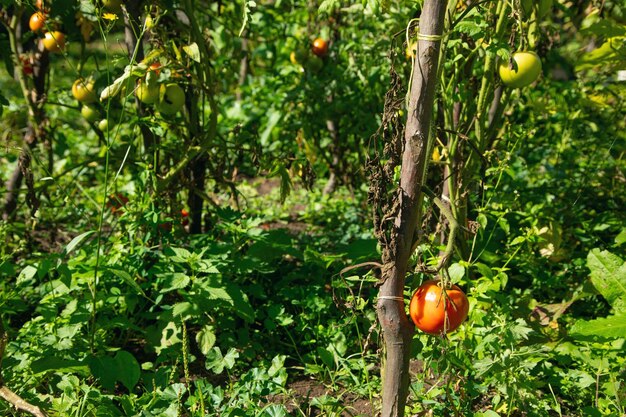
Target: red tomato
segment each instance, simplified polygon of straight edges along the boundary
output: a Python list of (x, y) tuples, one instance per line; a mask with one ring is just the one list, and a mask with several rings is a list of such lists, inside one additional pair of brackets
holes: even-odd
[(312, 52), (319, 57), (323, 57), (327, 54), (328, 50), (328, 43), (325, 39), (318, 38), (314, 40), (312, 47)]
[(467, 297), (459, 287), (455, 285), (446, 290), (447, 297), (444, 295), (439, 281), (433, 280), (429, 280), (424, 282), (415, 292), (412, 297), (409, 308), (410, 315), (417, 328), (427, 333), (435, 335), (445, 333), (449, 333), (457, 329), (460, 325), (467, 317), (469, 309), (469, 303)]
[(20, 58), (22, 66), (22, 70), (25, 75), (32, 75), (33, 73), (33, 67), (31, 61), (28, 56), (24, 55), (20, 56)]

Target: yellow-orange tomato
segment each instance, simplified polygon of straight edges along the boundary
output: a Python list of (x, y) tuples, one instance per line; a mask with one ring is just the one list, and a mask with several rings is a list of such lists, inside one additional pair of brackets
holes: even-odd
[(415, 292), (412, 297), (409, 308), (410, 315), (417, 328), (429, 334), (436, 334), (449, 333), (457, 329), (460, 325), (467, 317), (469, 309), (469, 303), (467, 297), (459, 287), (455, 285), (445, 291), (447, 296), (443, 294), (439, 281), (433, 280), (429, 280), (424, 282)]
[(314, 40), (312, 47), (312, 52), (319, 57), (323, 57), (327, 54), (328, 50), (328, 43), (325, 39), (318, 38)]
[(91, 103), (97, 101), (97, 97), (94, 88), (94, 82), (90, 80), (78, 79), (73, 83), (71, 91), (73, 96), (80, 102), (83, 103)]
[(42, 12), (36, 12), (30, 16), (29, 25), (30, 28), (33, 32), (37, 32), (43, 29), (45, 25), (46, 17), (46, 15)]
[[(43, 0), (36, 0), (35, 4), (36, 8), (40, 10), (44, 10), (48, 8), (46, 7), (45, 6)], [(52, 1), (49, 0), (46, 2), (49, 6), (49, 3)]]
[(44, 35), (43, 42), (44, 48), (50, 52), (59, 52), (65, 48), (65, 36), (62, 32), (58, 31), (54, 31), (52, 32), (46, 32)]

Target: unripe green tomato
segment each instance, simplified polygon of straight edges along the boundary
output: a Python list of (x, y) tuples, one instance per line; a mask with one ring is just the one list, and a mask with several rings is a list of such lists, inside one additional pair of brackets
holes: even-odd
[(163, 97), (159, 104), (159, 112), (165, 115), (173, 115), (177, 113), (183, 107), (185, 100), (185, 95), (184, 90), (177, 84), (174, 83), (170, 84), (161, 86)]
[(96, 122), (97, 122), (100, 117), (100, 113), (97, 107), (96, 107), (92, 105), (84, 105), (81, 109), (81, 114), (88, 122), (92, 124)]
[(290, 61), (294, 64), (298, 64), (302, 66), (304, 66), (308, 60), (310, 55), (310, 53), (309, 49), (302, 47), (298, 47), (296, 50), (291, 53), (290, 57)]
[(108, 119), (103, 119), (98, 122), (97, 126), (99, 130), (106, 133), (107, 131), (108, 130), (113, 128), (113, 123), (109, 123)]
[(515, 63), (517, 68), (511, 68), (508, 62), (502, 62), (499, 67), (499, 74), (504, 84), (510, 87), (519, 88), (526, 86), (534, 82), (540, 75), (542, 67), (540, 58), (535, 52), (518, 52), (513, 55), (513, 60)]
[(313, 55), (309, 57), (309, 58), (306, 65), (306, 70), (310, 71), (314, 73), (317, 73), (321, 71), (324, 65), (324, 64), (323, 60), (319, 57), (315, 55)]

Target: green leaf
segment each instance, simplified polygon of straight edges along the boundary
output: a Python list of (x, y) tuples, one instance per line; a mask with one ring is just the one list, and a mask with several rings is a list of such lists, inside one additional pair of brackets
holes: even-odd
[(164, 293), (184, 288), (189, 285), (191, 281), (190, 277), (185, 274), (181, 273), (165, 273), (158, 276), (163, 279), (163, 287), (159, 292)]
[(113, 358), (106, 356), (101, 357), (91, 357), (87, 359), (87, 363), (92, 374), (99, 382), (102, 387), (111, 391), (115, 389), (115, 383), (117, 379), (117, 370), (116, 363)]
[(618, 246), (620, 246), (626, 242), (626, 228), (623, 228), (620, 233), (616, 236), (615, 240), (615, 244)]
[(273, 404), (264, 409), (262, 416), (265, 417), (286, 417), (289, 415), (287, 410), (284, 405), (280, 404)]
[(227, 353), (224, 357), (224, 364), (227, 369), (232, 369), (236, 363), (236, 359), (239, 357), (239, 353), (234, 348), (230, 348)]
[(65, 247), (63, 251), (63, 255), (65, 256), (69, 254), (88, 237), (92, 234), (96, 232), (94, 231), (89, 231), (77, 236), (71, 240), (69, 244)]
[(317, 347), (317, 353), (318, 355), (326, 366), (331, 369), (334, 369), (335, 365), (335, 362), (333, 353), (329, 350), (322, 347)]
[(172, 310), (172, 313), (174, 317), (180, 316), (185, 314), (191, 311), (195, 310), (195, 305), (192, 304), (188, 302), (182, 302), (175, 304)]
[(218, 374), (222, 373), (226, 369), (232, 369), (236, 361), (239, 356), (239, 354), (234, 348), (230, 348), (226, 355), (224, 357), (219, 347), (213, 347), (207, 354), (206, 366), (207, 370), (211, 370)]
[(141, 373), (140, 365), (134, 356), (129, 352), (121, 350), (117, 352), (116, 356), (113, 358), (117, 369), (117, 380), (120, 382), (131, 392), (140, 379)]
[(129, 273), (123, 270), (115, 269), (108, 269), (111, 273), (121, 279), (138, 293), (147, 298), (148, 298), (144, 291), (139, 285), (131, 276)]
[(283, 116), (281, 112), (274, 109), (270, 109), (268, 113), (269, 115), (267, 122), (267, 124), (264, 129), (260, 136), (260, 141), (262, 146), (266, 147), (269, 143), (269, 139), (272, 132), (278, 123), (279, 123)]
[(47, 371), (54, 371), (57, 373), (74, 373), (89, 374), (89, 366), (84, 362), (76, 360), (72, 360), (56, 357), (44, 357), (44, 358), (36, 360), (31, 364), (31, 369), (34, 374), (43, 373)]
[[(192, 255), (189, 251), (183, 248), (170, 247), (168, 252), (167, 254), (170, 261), (177, 263), (187, 263)], [(173, 252), (175, 254), (173, 255), (169, 255), (169, 251)]]
[(588, 254), (587, 261), (587, 265), (591, 272), (591, 280), (594, 286), (617, 312), (626, 312), (626, 263), (619, 257), (607, 251), (601, 251), (598, 249), (594, 249)]
[(621, 314), (589, 321), (578, 320), (571, 328), (570, 333), (574, 336), (596, 336), (606, 338), (626, 338), (626, 312), (622, 312)]
[(448, 269), (448, 272), (451, 279), (453, 283), (457, 283), (464, 277), (465, 273), (465, 267), (457, 263), (453, 263)]
[(192, 60), (198, 63), (202, 62), (201, 61), (199, 49), (198, 45), (195, 42), (191, 44), (186, 46), (183, 46), (183, 49)]
[(284, 364), (286, 357), (286, 355), (277, 355), (272, 359), (272, 363), (268, 371), (268, 375), (271, 377), (275, 376), (281, 369), (284, 369)]
[(201, 352), (206, 356), (213, 347), (216, 341), (216, 337), (212, 326), (206, 325), (196, 334), (196, 341)]
[(224, 360), (223, 356), (219, 347), (214, 347), (206, 353), (206, 358), (205, 366), (207, 370), (215, 372), (217, 374), (221, 374), (224, 369)]
[(229, 298), (229, 301), (231, 301), (235, 310), (236, 314), (245, 320), (249, 323), (254, 322), (255, 316), (255, 312), (253, 308), (248, 299), (247, 295), (237, 286), (232, 284), (226, 286), (226, 292)]
[(318, 13), (323, 14), (331, 14), (334, 10), (340, 6), (340, 1), (338, 0), (324, 0), (320, 5), (318, 8)]
[(21, 284), (32, 279), (35, 276), (37, 272), (37, 268), (34, 267), (29, 265), (24, 268), (20, 273), (18, 277), (17, 276), (16, 284)]

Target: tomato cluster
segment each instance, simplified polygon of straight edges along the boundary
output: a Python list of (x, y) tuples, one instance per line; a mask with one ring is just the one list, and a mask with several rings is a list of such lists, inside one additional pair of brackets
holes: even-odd
[(315, 73), (319, 72), (324, 67), (324, 58), (328, 55), (329, 45), (328, 41), (321, 38), (316, 38), (312, 43), (310, 47), (308, 48), (302, 46), (291, 52), (290, 57), (290, 61), (294, 64), (300, 65), (306, 70)]

